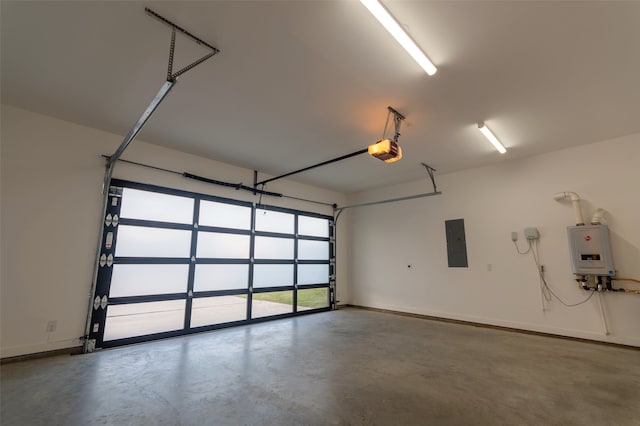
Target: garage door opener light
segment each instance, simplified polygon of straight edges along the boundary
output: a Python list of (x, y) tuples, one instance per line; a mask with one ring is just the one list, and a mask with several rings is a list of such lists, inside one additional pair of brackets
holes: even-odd
[[(387, 163), (392, 163), (398, 161), (402, 158), (402, 149), (397, 143), (398, 138), (400, 135), (399, 131), (401, 122), (405, 117), (397, 111), (391, 107), (388, 107), (388, 113), (382, 137), (382, 139), (376, 143), (369, 146), (368, 151), (369, 154)], [(384, 137), (386, 133), (391, 115), (393, 113), (395, 130), (394, 132), (393, 141)]]

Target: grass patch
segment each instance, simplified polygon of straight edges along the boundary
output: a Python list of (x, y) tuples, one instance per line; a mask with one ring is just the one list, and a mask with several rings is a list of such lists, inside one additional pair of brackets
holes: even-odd
[[(316, 288), (312, 289), (303, 289), (298, 291), (298, 307), (319, 308), (328, 307), (328, 288)], [(263, 301), (292, 305), (293, 303), (293, 291), (277, 291), (279, 292), (259, 293), (253, 293), (253, 299)]]
[(328, 288), (317, 288), (313, 289), (308, 289), (298, 290), (298, 306), (302, 307), (315, 308), (321, 308), (329, 306), (328, 299)]
[(253, 293), (253, 300), (267, 301), (271, 302), (284, 304), (291, 305), (293, 304), (293, 291), (277, 291), (279, 292), (259, 293)]

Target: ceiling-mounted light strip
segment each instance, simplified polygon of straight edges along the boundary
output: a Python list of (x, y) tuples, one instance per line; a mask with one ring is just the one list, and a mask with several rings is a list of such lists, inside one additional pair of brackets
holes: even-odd
[(424, 70), (429, 76), (433, 75), (438, 71), (435, 66), (409, 36), (401, 27), (378, 0), (360, 0), (363, 5), (368, 9), (385, 28), (413, 58)]
[(500, 154), (506, 153), (506, 148), (502, 144), (485, 124), (484, 122), (479, 122), (478, 127), (480, 131), (491, 143)]

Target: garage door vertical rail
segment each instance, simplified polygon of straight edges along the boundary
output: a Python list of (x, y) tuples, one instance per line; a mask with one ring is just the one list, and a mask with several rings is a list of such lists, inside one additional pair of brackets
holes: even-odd
[(336, 228), (335, 220), (332, 218), (329, 222), (329, 238), (330, 236), (329, 245), (330, 249), (329, 264), (329, 288), (330, 308), (334, 311), (337, 307), (338, 300), (337, 299), (336, 276), (337, 273), (336, 268)]
[(98, 262), (98, 270), (95, 290), (93, 294), (92, 310), (90, 314), (90, 328), (85, 338), (85, 352), (91, 352), (97, 347), (101, 346), (106, 317), (110, 284), (112, 277), (118, 226), (120, 214), (122, 195), (122, 187), (110, 186), (108, 193), (108, 201), (105, 211), (101, 243)]

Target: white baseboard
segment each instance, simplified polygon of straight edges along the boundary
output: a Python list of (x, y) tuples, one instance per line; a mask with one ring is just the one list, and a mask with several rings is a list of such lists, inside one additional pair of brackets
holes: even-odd
[(70, 349), (78, 347), (81, 343), (79, 339), (70, 339), (51, 342), (45, 342), (36, 344), (16, 346), (4, 347), (0, 347), (0, 358), (7, 358), (25, 355), (35, 354), (37, 353), (55, 351), (63, 349)]
[(384, 304), (376, 304), (374, 305), (354, 305), (365, 307), (419, 315), (431, 316), (440, 318), (494, 326), (503, 327), (521, 330), (589, 340), (625, 345), (629, 346), (640, 347), (640, 339), (627, 336), (608, 335), (572, 329), (568, 329), (535, 324), (504, 320), (463, 314), (436, 311), (425, 309), (420, 309)]

